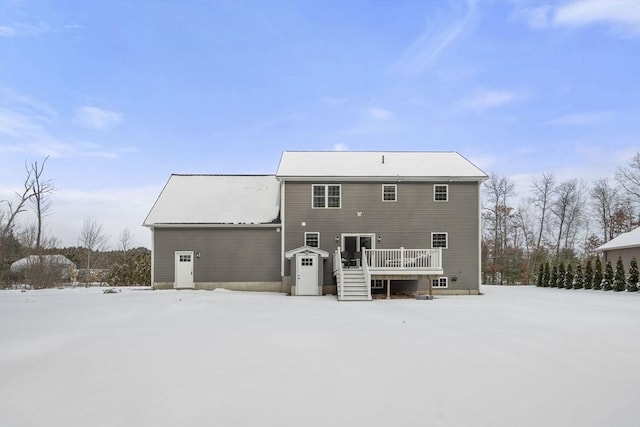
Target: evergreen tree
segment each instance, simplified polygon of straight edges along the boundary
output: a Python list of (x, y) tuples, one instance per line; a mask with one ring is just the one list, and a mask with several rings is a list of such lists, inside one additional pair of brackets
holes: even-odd
[(576, 268), (576, 272), (575, 277), (573, 283), (573, 288), (576, 289), (581, 289), (585, 286), (585, 282), (581, 264), (578, 264)]
[(604, 275), (602, 282), (602, 289), (605, 291), (609, 291), (613, 289), (612, 284), (613, 284), (614, 274), (611, 262), (609, 259), (606, 264)]
[(569, 263), (567, 267), (567, 270), (565, 274), (565, 280), (564, 287), (567, 289), (572, 289), (573, 287), (574, 275), (572, 265)]
[(602, 270), (602, 264), (599, 257), (597, 257), (595, 263), (595, 267), (593, 276), (592, 289), (597, 290), (601, 290), (602, 288), (603, 273)]
[(565, 286), (565, 277), (566, 273), (565, 266), (563, 262), (561, 262), (558, 268), (557, 285), (558, 288), (564, 288)]
[(540, 264), (536, 281), (536, 285), (537, 287), (541, 287), (543, 282), (544, 271), (544, 267), (543, 263), (540, 263)]
[(550, 285), (550, 268), (549, 263), (547, 260), (545, 263), (544, 269), (544, 273), (542, 286), (545, 287), (549, 287)]
[(636, 259), (635, 257), (631, 260), (628, 274), (627, 285), (627, 291), (632, 292), (637, 292), (639, 287), (640, 276)]
[(622, 259), (620, 256), (616, 264), (616, 268), (615, 275), (613, 281), (613, 290), (617, 292), (624, 291), (626, 288), (626, 280), (625, 276), (626, 276)]
[(584, 276), (584, 288), (587, 289), (592, 289), (593, 283), (593, 275), (592, 264), (591, 259), (588, 259), (586, 264)]
[(550, 288), (551, 287), (557, 287), (558, 271), (557, 267), (554, 265), (552, 269), (551, 275), (549, 283)]

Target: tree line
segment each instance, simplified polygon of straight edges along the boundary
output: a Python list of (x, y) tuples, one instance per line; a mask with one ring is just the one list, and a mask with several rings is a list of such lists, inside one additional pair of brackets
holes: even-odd
[[(46, 178), (45, 172), (48, 156), (41, 162), (26, 163), (24, 179), (21, 189), (15, 192), (12, 200), (0, 200), (0, 286), (7, 287), (16, 283), (27, 284), (36, 288), (56, 286), (70, 282), (83, 283), (102, 282), (114, 285), (150, 284), (150, 251), (144, 247), (132, 248), (133, 237), (128, 228), (119, 235), (117, 250), (105, 250), (109, 238), (95, 219), (85, 218), (77, 240), (81, 246), (76, 247), (60, 248), (56, 238), (46, 233), (45, 220), (52, 207), (52, 196), (55, 191), (52, 179)], [(36, 222), (22, 226), (18, 220), (21, 215), (28, 210), (32, 211)], [(59, 261), (58, 255), (62, 255), (77, 265), (78, 269), (65, 268)], [(11, 264), (23, 258), (27, 259), (25, 266), (18, 271), (11, 271)]]
[(554, 174), (548, 173), (532, 178), (527, 196), (516, 199), (515, 185), (509, 177), (492, 174), (483, 186), (482, 220), (483, 224), (482, 245), (482, 267), (484, 283), (499, 284), (532, 284), (538, 282), (540, 265), (544, 270), (546, 263), (559, 269), (561, 265), (585, 265), (598, 259), (597, 247), (622, 234), (640, 226), (640, 151), (628, 163), (617, 168), (615, 177), (599, 179), (589, 183), (575, 178), (559, 181)]

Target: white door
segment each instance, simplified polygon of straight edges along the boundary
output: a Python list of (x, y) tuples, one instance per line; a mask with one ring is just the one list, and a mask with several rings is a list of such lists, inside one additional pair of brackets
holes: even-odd
[(175, 251), (175, 277), (174, 288), (194, 288), (193, 269), (193, 258), (194, 254), (193, 251)]
[(298, 254), (296, 257), (296, 271), (297, 275), (296, 280), (296, 295), (318, 295), (318, 254)]

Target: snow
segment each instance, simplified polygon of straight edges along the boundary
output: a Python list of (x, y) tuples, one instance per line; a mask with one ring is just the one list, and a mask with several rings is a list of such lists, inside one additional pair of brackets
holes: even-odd
[(124, 289), (118, 294), (103, 294), (100, 288), (0, 292), (0, 426), (202, 426), (452, 426), (533, 427), (600, 426), (637, 427), (640, 423), (637, 398), (640, 388), (640, 294), (527, 287), (482, 287), (483, 296), (439, 297), (429, 302), (403, 299), (337, 303), (335, 297), (290, 297), (280, 294), (221, 291), (159, 291)]
[(271, 223), (278, 218), (280, 206), (279, 192), (280, 184), (273, 175), (172, 175), (143, 223), (147, 226), (166, 224), (257, 224)]
[(12, 263), (10, 267), (10, 271), (15, 272), (21, 270), (30, 265), (39, 264), (41, 259), (45, 265), (58, 265), (62, 267), (66, 266), (70, 266), (75, 269), (77, 267), (76, 264), (71, 261), (63, 255), (33, 255), (20, 259)]
[(640, 227), (639, 227), (629, 232), (624, 233), (611, 240), (598, 248), (601, 251), (608, 250), (629, 248), (636, 247), (640, 247)]
[(280, 178), (357, 177), (365, 177), (395, 179), (408, 178), (451, 179), (455, 178), (480, 179), (487, 178), (486, 174), (457, 152), (356, 152), (352, 151), (312, 152), (294, 152), (288, 151), (283, 153), (276, 176)]

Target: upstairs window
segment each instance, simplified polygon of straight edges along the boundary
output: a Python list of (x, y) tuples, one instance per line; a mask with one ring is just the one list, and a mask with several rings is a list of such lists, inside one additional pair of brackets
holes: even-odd
[(324, 185), (314, 184), (312, 187), (312, 208), (341, 208), (341, 185)]
[(397, 185), (393, 184), (383, 184), (382, 187), (382, 201), (387, 202), (393, 202), (397, 201)]
[(444, 232), (434, 232), (436, 233), (431, 233), (432, 247), (433, 248), (439, 248), (446, 249), (448, 246), (448, 233)]
[(444, 202), (448, 201), (448, 185), (446, 184), (435, 184), (434, 187), (434, 201), (444, 201)]
[(311, 247), (319, 248), (319, 233), (317, 232), (305, 232), (304, 237), (305, 235), (305, 245)]

